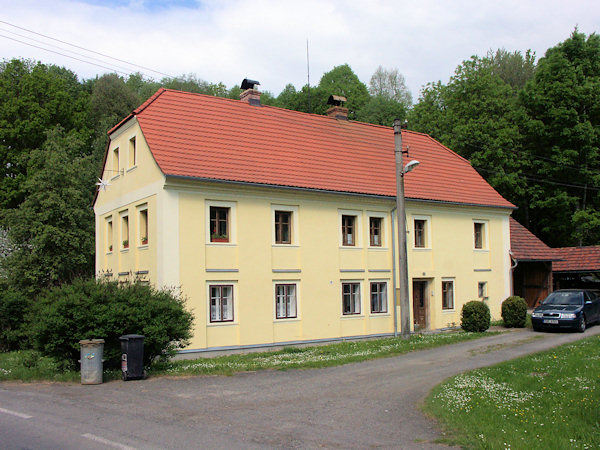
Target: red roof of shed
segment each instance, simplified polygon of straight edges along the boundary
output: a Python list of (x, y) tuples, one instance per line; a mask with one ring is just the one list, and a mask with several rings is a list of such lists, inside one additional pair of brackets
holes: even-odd
[(520, 261), (555, 261), (560, 259), (555, 250), (549, 247), (536, 236), (511, 217), (510, 220), (510, 234), (511, 250), (514, 258)]
[(571, 272), (600, 271), (600, 245), (598, 246), (576, 247), (567, 247), (554, 249), (562, 260), (553, 264), (553, 272)]
[[(154, 158), (165, 175), (263, 184), (332, 191), (395, 197), (396, 191), (393, 128), (305, 113), (267, 106), (253, 106), (241, 101), (165, 89), (161, 89), (126, 119), (136, 116)], [(403, 130), (403, 147), (409, 149), (409, 157), (405, 156), (405, 163), (413, 159), (420, 161), (420, 166), (405, 177), (406, 198), (509, 208), (515, 207), (497, 192), (461, 157), (427, 135)], [(111, 130), (116, 130), (124, 121)]]

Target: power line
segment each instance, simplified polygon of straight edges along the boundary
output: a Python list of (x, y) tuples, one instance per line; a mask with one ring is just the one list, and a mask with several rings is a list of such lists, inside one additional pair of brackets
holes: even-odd
[[(80, 46), (34, 31), (2, 20), (0, 20), (0, 23), (2, 23), (42, 37), (49, 39), (95, 54), (101, 56), (142, 69), (148, 71), (159, 74), (172, 79), (177, 79), (177, 77), (143, 66), (123, 60)], [(24, 43), (27, 45), (32, 45), (30, 44)], [(68, 55), (63, 55), (69, 57)]]
[(124, 72), (116, 70), (113, 68), (105, 66), (95, 63), (91, 62), (72, 56), (52, 50), (45, 48), (29, 43), (7, 36), (0, 34), (0, 36), (26, 45), (40, 49), (53, 53), (85, 63), (106, 69), (112, 71), (126, 75), (130, 75), (130, 72)]

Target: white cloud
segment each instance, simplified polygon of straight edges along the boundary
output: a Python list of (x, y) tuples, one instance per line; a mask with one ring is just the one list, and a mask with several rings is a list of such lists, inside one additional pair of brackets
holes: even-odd
[[(309, 40), (311, 84), (316, 84), (323, 73), (340, 64), (348, 63), (365, 84), (378, 65), (390, 68), (397, 67), (406, 77), (408, 85), (416, 99), (421, 86), (430, 81), (447, 81), (459, 63), (474, 54), (483, 55), (489, 50), (503, 47), (511, 51), (533, 49), (540, 58), (546, 49), (567, 38), (576, 26), (586, 34), (597, 31), (600, 15), (600, 4), (583, 0), (563, 1), (458, 1), (426, 0), (419, 2), (373, 0), (336, 1), (332, 0), (283, 1), (255, 0), (251, 2), (210, 0), (206, 1), (181, 0), (168, 2), (141, 0), (130, 1), (22, 0), (18, 2), (1, 0), (4, 21), (167, 74), (177, 75), (192, 73), (209, 82), (223, 82), (230, 88), (247, 76), (260, 81), (262, 88), (277, 94), (289, 82), (299, 88), (306, 83), (306, 41)], [(107, 70), (0, 37), (0, 52), (6, 58), (23, 57), (66, 66), (84, 78), (90, 78)], [(9, 31), (41, 38), (0, 23), (0, 35), (25, 40)], [(143, 70), (158, 79), (162, 75)], [(124, 65), (112, 60), (111, 67)], [(69, 46), (54, 42), (65, 49)]]

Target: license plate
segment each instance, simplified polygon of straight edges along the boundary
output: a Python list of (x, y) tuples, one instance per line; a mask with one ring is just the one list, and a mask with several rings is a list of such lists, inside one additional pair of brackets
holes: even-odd
[(543, 323), (548, 324), (558, 324), (558, 320), (556, 319), (545, 319), (543, 322)]

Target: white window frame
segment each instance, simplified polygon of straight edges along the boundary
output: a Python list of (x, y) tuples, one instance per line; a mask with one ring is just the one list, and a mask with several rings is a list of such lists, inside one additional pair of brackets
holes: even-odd
[[(368, 240), (367, 241), (369, 248), (374, 249), (386, 249), (388, 246), (388, 215), (384, 212), (367, 211)], [(381, 236), (381, 245), (379, 246), (371, 245), (370, 224), (371, 218), (377, 218), (381, 219), (381, 230), (380, 228)]]
[[(489, 222), (486, 220), (474, 219), (472, 226), (472, 235), (473, 249), (476, 251), (487, 251), (489, 248)], [(475, 224), (482, 224), (482, 248), (477, 248), (475, 244)]]
[[(279, 322), (296, 321), (300, 320), (300, 284), (299, 280), (273, 280), (273, 306), (274, 304), (273, 314), (274, 322)], [(295, 309), (296, 315), (287, 317), (278, 317), (277, 304), (278, 297), (277, 288), (281, 285), (286, 285), (288, 286), (293, 285), (295, 288)]]
[[(121, 251), (128, 251), (132, 244), (131, 239), (131, 223), (128, 210), (123, 211), (119, 212), (119, 222), (120, 220), (119, 229), (119, 247)], [(124, 231), (124, 223), (126, 219), (127, 225), (127, 235), (125, 240)], [(128, 242), (128, 247), (125, 247), (123, 243), (126, 239)]]
[[(456, 285), (455, 278), (442, 278), (441, 283), (441, 288), (440, 292), (441, 296), (441, 308), (443, 312), (455, 311), (456, 305)], [(451, 282), (452, 284), (452, 305), (449, 309), (444, 307), (444, 283)]]
[[(136, 207), (137, 211), (137, 247), (144, 247), (148, 246), (149, 242), (149, 224), (148, 203), (143, 204)], [(145, 244), (142, 243), (143, 234), (141, 217), (144, 210), (146, 213), (146, 237), (148, 242)]]
[[(299, 207), (295, 206), (276, 204), (271, 204), (271, 222), (272, 246), (283, 247), (295, 247), (299, 246), (300, 239), (299, 226)], [(291, 222), (290, 243), (276, 243), (275, 220), (275, 211), (291, 212)]]
[[(431, 250), (432, 247), (431, 242), (431, 216), (423, 215), (412, 215), (412, 231), (413, 235), (412, 242), (412, 248), (415, 250)], [(425, 247), (416, 247), (415, 242), (416, 235), (415, 222), (417, 220), (421, 220), (425, 222), (424, 239), (425, 237)]]
[[(114, 228), (113, 215), (105, 216), (105, 247), (106, 253), (112, 253), (114, 249)], [(110, 229), (110, 234), (109, 232)]]
[[(364, 317), (363, 292), (363, 284), (362, 280), (341, 280), (340, 284), (341, 302), (341, 314), (343, 318), (360, 317)], [(351, 313), (344, 313), (344, 284), (358, 285), (358, 305), (359, 311)], [(356, 308), (356, 301), (355, 306)]]
[[(389, 280), (376, 279), (372, 279), (368, 281), (369, 283), (369, 311), (371, 315), (380, 316), (389, 315)], [(373, 294), (372, 289), (372, 283), (385, 284), (385, 297), (384, 301), (385, 309), (384, 311), (377, 312), (373, 311), (372, 304), (372, 298)]]
[[(138, 142), (137, 135), (135, 134), (130, 136), (128, 140), (128, 171), (137, 167), (138, 151)], [(133, 164), (132, 161), (132, 154), (131, 156), (132, 148), (132, 141), (133, 143)]]
[[(206, 322), (208, 327), (217, 326), (225, 326), (238, 324), (238, 303), (239, 301), (237, 285), (237, 281), (225, 280), (217, 280), (215, 281), (207, 281), (206, 286)], [(233, 304), (231, 309), (232, 319), (228, 320), (212, 321), (211, 316), (212, 304), (211, 287), (224, 287), (226, 286), (230, 286), (232, 291), (232, 302)]]
[(121, 173), (121, 165), (120, 161), (122, 156), (119, 145), (111, 149), (111, 163), (110, 175), (109, 177), (111, 180), (119, 177)]
[(478, 298), (482, 299), (483, 300), (487, 300), (488, 298), (488, 282), (486, 281), (479, 281), (478, 284)]
[[(227, 246), (236, 245), (237, 243), (237, 216), (236, 209), (237, 203), (230, 201), (223, 201), (207, 200), (205, 203), (205, 241), (207, 245)], [(210, 215), (210, 208), (212, 207), (229, 208), (228, 227), (229, 238), (228, 242), (211, 242)]]
[[(362, 217), (363, 213), (359, 210), (351, 210), (339, 209), (338, 212), (339, 242), (340, 248), (349, 249), (361, 249), (363, 246), (363, 230)], [(355, 216), (354, 227), (355, 227), (354, 234), (354, 245), (344, 245), (343, 226), (343, 216)]]

